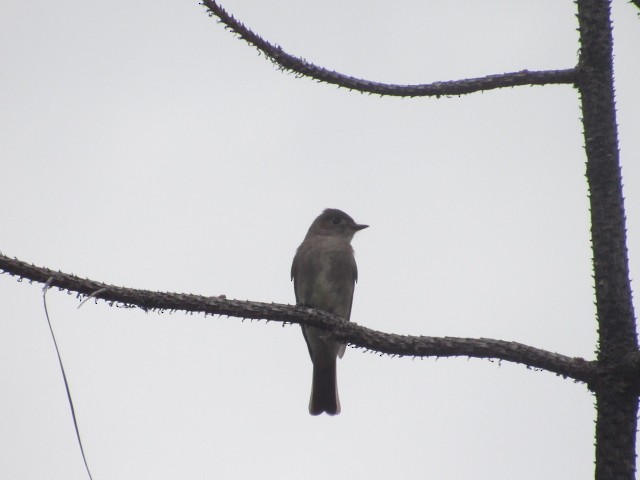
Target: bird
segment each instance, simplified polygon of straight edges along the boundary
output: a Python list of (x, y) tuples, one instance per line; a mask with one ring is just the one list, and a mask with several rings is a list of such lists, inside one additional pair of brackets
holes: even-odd
[[(355, 283), (358, 279), (358, 271), (351, 242), (356, 232), (369, 227), (368, 225), (358, 224), (346, 212), (328, 207), (312, 223), (303, 241), (298, 248), (294, 257), (291, 269), (291, 278), (294, 282), (296, 304), (321, 310), (337, 315), (346, 321), (350, 320)], [(310, 414), (315, 416), (324, 412), (330, 415), (340, 414), (341, 409), (337, 386), (336, 365), (338, 357), (342, 358), (346, 345), (325, 338), (326, 332), (316, 327), (301, 326), (313, 366), (312, 386), (309, 407)]]

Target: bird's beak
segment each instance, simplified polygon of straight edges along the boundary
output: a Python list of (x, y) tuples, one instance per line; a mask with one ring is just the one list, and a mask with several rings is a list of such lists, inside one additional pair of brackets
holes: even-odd
[(369, 225), (357, 224), (354, 226), (354, 230), (356, 231), (360, 231), (361, 230), (369, 227)]

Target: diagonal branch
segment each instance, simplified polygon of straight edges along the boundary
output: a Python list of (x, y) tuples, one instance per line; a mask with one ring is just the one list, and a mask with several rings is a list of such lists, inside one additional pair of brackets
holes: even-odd
[(527, 85), (572, 84), (576, 83), (577, 73), (575, 68), (559, 70), (537, 71), (522, 70), (522, 71), (461, 80), (437, 82), (426, 84), (409, 85), (387, 84), (356, 78), (323, 68), (287, 53), (281, 47), (273, 45), (246, 27), (227, 12), (214, 0), (203, 0), (202, 4), (208, 8), (210, 15), (215, 15), (226, 27), (248, 43), (254, 46), (281, 69), (324, 82), (359, 91), (382, 95), (407, 97), (460, 95), (501, 88)]
[(147, 310), (199, 312), (207, 314), (225, 315), (241, 318), (258, 319), (317, 326), (327, 330), (327, 335), (355, 346), (391, 355), (422, 357), (445, 357), (464, 356), (472, 358), (495, 359), (522, 364), (528, 367), (545, 370), (586, 383), (592, 383), (596, 378), (596, 367), (594, 363), (580, 358), (574, 358), (513, 342), (490, 339), (410, 336), (385, 333), (366, 328), (351, 322), (344, 322), (338, 317), (325, 312), (300, 306), (233, 300), (222, 297), (208, 297), (190, 294), (165, 293), (119, 287), (32, 265), (0, 254), (0, 270), (14, 276), (76, 293), (81, 297), (92, 297), (131, 308), (136, 307)]

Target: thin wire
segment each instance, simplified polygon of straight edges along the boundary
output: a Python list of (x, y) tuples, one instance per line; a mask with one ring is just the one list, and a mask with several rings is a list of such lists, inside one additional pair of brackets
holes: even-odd
[(87, 461), (81, 439), (74, 407), (64, 367), (62, 361), (57, 342), (54, 333), (48, 312), (46, 299), (46, 295), (50, 287), (54, 277), (51, 277), (44, 286), (43, 291), (43, 300), (45, 313), (48, 324), (58, 359), (59, 364), (63, 379), (70, 408), (77, 439), (80, 449), (86, 470), (90, 480), (93, 480)]
[(86, 302), (100, 293), (107, 290), (105, 287), (94, 292), (81, 301), (77, 308), (80, 309)]

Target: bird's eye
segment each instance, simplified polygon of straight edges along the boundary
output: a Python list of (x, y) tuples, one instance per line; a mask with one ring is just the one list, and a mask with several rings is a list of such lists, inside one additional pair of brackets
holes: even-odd
[(340, 223), (341, 219), (337, 217), (335, 217), (332, 219), (332, 223), (336, 225)]

